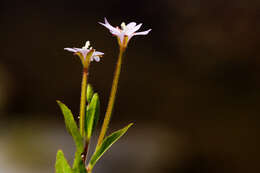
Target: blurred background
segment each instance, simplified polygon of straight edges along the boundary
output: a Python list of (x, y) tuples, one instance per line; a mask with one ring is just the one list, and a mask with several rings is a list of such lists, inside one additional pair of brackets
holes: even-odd
[[(260, 32), (260, 0), (220, 0), (216, 1), (198, 0), (164, 0), (122, 1), (118, 0), (72, 1), (53, 0), (37, 1), (1, 0), (0, 12), (1, 49), (0, 54), (0, 173), (41, 173), (54, 172), (55, 157), (58, 149), (62, 149), (71, 164), (75, 147), (71, 137), (66, 131), (62, 115), (55, 101), (60, 100), (70, 107), (76, 117), (79, 111), (79, 104), (81, 77), (81, 66), (79, 58), (63, 50), (64, 47), (82, 47), (86, 40), (90, 40), (93, 47), (106, 54), (99, 63), (92, 62), (89, 81), (101, 97), (101, 115), (104, 117), (118, 51), (116, 39), (112, 37), (108, 30), (96, 22), (102, 22), (105, 16), (113, 26), (119, 26), (122, 21), (128, 23), (133, 21), (143, 24), (141, 31), (153, 28), (148, 36), (136, 36), (131, 40), (124, 60), (116, 103), (109, 132), (119, 129), (131, 122), (136, 123), (121, 140), (112, 147), (96, 165), (93, 173), (159, 173), (239, 173), (246, 172), (255, 173), (259, 171), (259, 145), (260, 79), (260, 62), (259, 58)], [(92, 145), (96, 144), (94, 139)]]

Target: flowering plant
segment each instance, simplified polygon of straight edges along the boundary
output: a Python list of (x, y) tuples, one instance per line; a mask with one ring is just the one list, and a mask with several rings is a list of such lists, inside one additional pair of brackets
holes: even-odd
[(88, 40), (82, 48), (65, 48), (65, 50), (72, 52), (76, 55), (78, 55), (82, 63), (83, 71), (81, 89), (79, 127), (77, 124), (72, 113), (68, 107), (60, 101), (57, 101), (64, 116), (66, 128), (73, 138), (76, 146), (75, 158), (72, 167), (68, 163), (61, 149), (57, 152), (55, 168), (57, 173), (91, 173), (96, 163), (101, 157), (120, 137), (124, 135), (132, 123), (106, 137), (105, 137), (109, 124), (112, 113), (116, 95), (119, 78), (120, 74), (123, 55), (130, 39), (136, 35), (147, 35), (151, 30), (140, 32), (135, 32), (140, 29), (142, 24), (136, 25), (136, 23), (132, 22), (126, 25), (123, 21), (120, 28), (111, 26), (105, 17), (105, 23), (99, 23), (109, 29), (112, 34), (117, 37), (119, 46), (119, 54), (110, 95), (106, 112), (95, 150), (86, 165), (86, 160), (88, 155), (88, 151), (90, 140), (99, 120), (100, 108), (100, 103), (98, 94), (94, 92), (93, 88), (87, 83), (88, 71), (91, 61), (95, 61), (99, 62), (104, 53), (97, 51), (90, 46), (90, 42)]

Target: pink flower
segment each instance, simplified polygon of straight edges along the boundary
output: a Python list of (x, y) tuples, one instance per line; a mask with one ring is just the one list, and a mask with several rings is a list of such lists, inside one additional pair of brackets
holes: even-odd
[(65, 48), (63, 49), (74, 53), (80, 56), (81, 59), (83, 63), (83, 65), (85, 61), (88, 56), (90, 56), (90, 60), (93, 61), (94, 59), (97, 63), (98, 62), (100, 61), (100, 57), (104, 55), (104, 53), (97, 51), (95, 51), (91, 46), (89, 49), (90, 43), (89, 41), (86, 41), (85, 46), (84, 46), (81, 48)]
[(126, 25), (124, 22), (121, 24), (121, 28), (117, 27), (112, 27), (114, 26), (110, 25), (106, 18), (104, 18), (105, 22), (106, 23), (102, 23), (100, 22), (98, 23), (106, 27), (113, 35), (117, 36), (117, 37), (119, 41), (120, 46), (126, 47), (127, 45), (127, 44), (132, 37), (136, 35), (146, 35), (152, 30), (150, 29), (145, 31), (139, 32), (135, 32), (139, 30), (142, 25), (143, 24), (138, 24), (138, 25), (134, 22), (132, 22)]

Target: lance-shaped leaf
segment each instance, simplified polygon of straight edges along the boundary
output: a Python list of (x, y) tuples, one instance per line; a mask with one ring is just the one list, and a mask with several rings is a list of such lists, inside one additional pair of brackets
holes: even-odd
[(72, 170), (65, 157), (62, 151), (60, 150), (58, 150), (56, 158), (55, 170), (57, 170), (54, 172), (59, 173), (72, 173)]
[(87, 98), (87, 102), (90, 103), (92, 98), (94, 94), (94, 92), (92, 87), (89, 83), (87, 86), (87, 90), (86, 94)]
[(64, 116), (66, 127), (69, 132), (72, 136), (76, 145), (77, 149), (83, 149), (83, 140), (82, 136), (81, 136), (75, 121), (73, 115), (70, 110), (66, 105), (59, 101), (57, 101), (57, 102), (61, 109)]
[(86, 114), (86, 124), (85, 128), (86, 132), (87, 140), (89, 140), (97, 124), (99, 118), (100, 110), (100, 104), (99, 97), (97, 93), (95, 93), (92, 98), (90, 103), (87, 107)]
[(92, 170), (97, 161), (101, 158), (101, 157), (119, 138), (125, 134), (129, 127), (130, 127), (134, 124), (132, 123), (122, 129), (115, 132), (110, 135), (111, 136), (106, 137), (100, 146), (97, 146), (96, 150), (92, 156), (89, 163), (88, 167), (91, 171)]

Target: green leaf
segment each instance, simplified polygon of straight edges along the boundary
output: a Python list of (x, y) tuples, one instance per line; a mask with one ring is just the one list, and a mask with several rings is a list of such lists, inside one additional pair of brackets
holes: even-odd
[(81, 167), (80, 165), (82, 164), (82, 160), (81, 155), (82, 154), (84, 149), (83, 146), (81, 148), (77, 148), (75, 154), (75, 156), (73, 164), (73, 171), (74, 169), (77, 170)]
[(61, 102), (59, 101), (57, 101), (63, 113), (65, 121), (66, 127), (69, 132), (72, 136), (76, 145), (76, 150), (75, 157), (73, 165), (73, 169), (78, 167), (80, 163), (81, 159), (81, 153), (83, 152), (84, 148), (83, 143), (83, 139), (81, 135), (80, 134), (79, 130), (75, 121), (73, 115), (68, 107)]
[(83, 150), (83, 140), (82, 136), (81, 136), (76, 123), (74, 119), (73, 115), (70, 110), (66, 105), (59, 101), (57, 101), (57, 102), (61, 109), (64, 116), (66, 127), (69, 132), (72, 136), (76, 145), (77, 149)]
[(65, 157), (62, 151), (60, 150), (58, 150), (56, 158), (56, 162), (55, 167), (56, 173), (72, 173), (72, 170)]
[(99, 118), (100, 110), (100, 104), (99, 97), (97, 93), (95, 93), (92, 98), (90, 103), (87, 107), (86, 114), (86, 125), (85, 127), (87, 139), (89, 140), (97, 124)]
[(86, 94), (87, 98), (87, 102), (90, 103), (92, 98), (94, 94), (94, 92), (92, 87), (89, 83), (87, 86), (87, 93)]
[(106, 137), (100, 146), (96, 148), (96, 150), (92, 156), (90, 160), (89, 167), (90, 170), (92, 170), (92, 169), (96, 163), (101, 157), (112, 145), (113, 144), (122, 136), (125, 134), (129, 127), (130, 127), (134, 124), (132, 123), (122, 129), (115, 132), (110, 135), (111, 136)]

